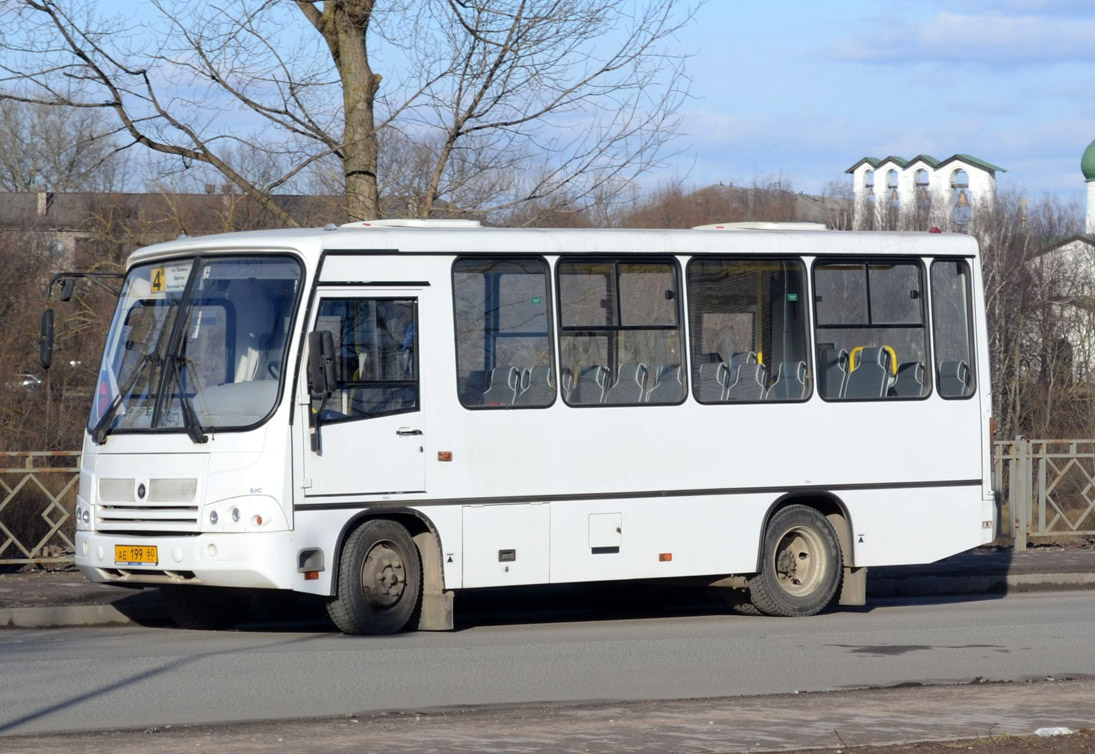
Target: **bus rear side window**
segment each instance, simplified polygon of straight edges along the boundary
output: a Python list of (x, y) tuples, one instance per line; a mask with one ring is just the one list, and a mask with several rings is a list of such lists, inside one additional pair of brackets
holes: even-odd
[(557, 383), (552, 366), (551, 307), (548, 288), (548, 266), (543, 259), (501, 259), (468, 258), (456, 260), (453, 267), (453, 284), (458, 390), (461, 403), (468, 408), (529, 408), (550, 406), (554, 401)]
[(814, 268), (817, 361), (819, 391), (823, 398), (830, 400), (852, 400), (921, 398), (930, 394), (931, 372), (926, 368), (928, 360), (921, 264), (913, 261), (849, 261), (818, 262)]
[(935, 370), (939, 394), (945, 398), (962, 398), (972, 396), (975, 389), (972, 313), (971, 308), (971, 278), (969, 265), (964, 260), (936, 260), (931, 267), (932, 303), (932, 316), (934, 335)]

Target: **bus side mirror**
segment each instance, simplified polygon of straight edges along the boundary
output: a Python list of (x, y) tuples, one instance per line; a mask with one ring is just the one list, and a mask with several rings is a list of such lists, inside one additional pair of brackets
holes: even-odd
[(48, 369), (51, 364), (52, 358), (54, 330), (54, 314), (52, 309), (46, 309), (42, 315), (40, 323), (39, 348), (39, 357), (40, 363), (44, 369)]
[(332, 332), (325, 330), (309, 332), (308, 341), (309, 350), (308, 363), (308, 371), (309, 393), (313, 400), (322, 401), (330, 397), (337, 384), (337, 376), (335, 370), (335, 350)]
[(60, 301), (67, 302), (71, 300), (74, 292), (75, 284), (75, 278), (66, 278), (62, 280), (60, 295), (59, 293)]

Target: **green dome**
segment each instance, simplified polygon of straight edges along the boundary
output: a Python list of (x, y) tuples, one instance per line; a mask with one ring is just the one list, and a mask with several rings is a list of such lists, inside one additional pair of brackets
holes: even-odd
[(1081, 162), (1081, 169), (1087, 182), (1095, 181), (1095, 140), (1087, 148), (1084, 153)]

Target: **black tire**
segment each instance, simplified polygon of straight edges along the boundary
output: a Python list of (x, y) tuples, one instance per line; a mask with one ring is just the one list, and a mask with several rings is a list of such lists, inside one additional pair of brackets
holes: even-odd
[(245, 620), (248, 616), (250, 600), (243, 594), (235, 590), (203, 586), (161, 586), (160, 590), (168, 614), (180, 628), (191, 630), (225, 630)]
[(327, 602), (328, 614), (337, 627), (348, 635), (383, 635), (396, 633), (406, 628), (419, 609), (421, 593), (421, 564), (418, 550), (406, 529), (395, 521), (372, 519), (364, 523), (348, 537), (342, 549), (336, 595)]
[(814, 509), (803, 505), (791, 505), (776, 512), (769, 522), (765, 532), (760, 573), (749, 580), (750, 602), (761, 613), (769, 616), (802, 617), (814, 615), (829, 605), (839, 589), (843, 573), (841, 553), (836, 533), (826, 517)]

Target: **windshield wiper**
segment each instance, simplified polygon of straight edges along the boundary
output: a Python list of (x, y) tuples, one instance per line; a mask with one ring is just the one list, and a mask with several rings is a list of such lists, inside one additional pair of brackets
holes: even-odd
[(131, 376), (124, 386), (120, 386), (118, 391), (92, 430), (92, 439), (98, 445), (104, 444), (107, 436), (111, 431), (116, 412), (123, 402), (124, 397), (128, 395), (147, 366), (159, 362), (156, 352), (152, 351), (144, 355), (138, 363)]
[[(167, 325), (167, 317), (157, 337), (153, 348), (144, 354), (133, 371), (131, 376), (124, 386), (119, 386), (119, 390), (92, 430), (93, 441), (98, 445), (104, 444), (107, 436), (111, 431), (114, 417), (117, 411), (147, 366), (161, 363), (163, 359), (159, 356), (166, 335), (172, 328)], [(177, 306), (177, 302), (168, 300), (169, 309)], [(150, 369), (148, 385), (152, 385), (152, 371)]]
[[(187, 362), (184, 354), (173, 354), (170, 358), (172, 362), (181, 408), (184, 426), (191, 441), (196, 444), (205, 444), (209, 440), (200, 423), (190, 397), (186, 394), (183, 382), (183, 374)], [(185, 348), (185, 336), (183, 342), (183, 351)]]

